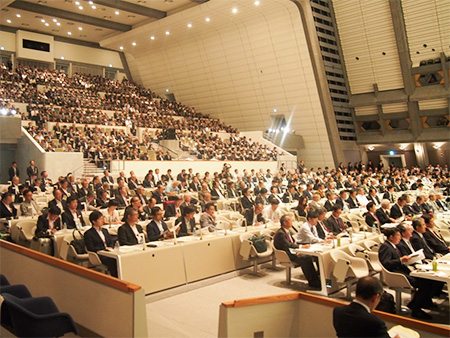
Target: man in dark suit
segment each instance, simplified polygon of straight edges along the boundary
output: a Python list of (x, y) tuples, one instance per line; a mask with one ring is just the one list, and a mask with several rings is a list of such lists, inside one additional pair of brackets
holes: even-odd
[(423, 196), (420, 196), (420, 195), (416, 197), (416, 201), (412, 204), (412, 208), (416, 215), (417, 214), (421, 214), (426, 213), (425, 209), (424, 208), (424, 200)]
[[(331, 191), (327, 191), (326, 193), (326, 197), (327, 199), (324, 204), (325, 209), (328, 211), (332, 211), (332, 207), (336, 204), (335, 198), (337, 196)], [(341, 207), (342, 209), (342, 206)]]
[(35, 162), (32, 160), (30, 161), (30, 165), (31, 166), (27, 167), (27, 175), (30, 180), (33, 178), (31, 177), (37, 177), (39, 173), (38, 167), (35, 166)]
[(57, 231), (61, 229), (61, 224), (59, 215), (61, 214), (61, 210), (57, 207), (53, 206), (48, 208), (47, 211), (42, 214), (38, 219), (36, 228), (35, 232), (35, 236), (40, 237), (45, 237), (48, 233), (52, 234)]
[(201, 184), (199, 182), (197, 177), (194, 177), (192, 181), (189, 185), (189, 190), (193, 192), (197, 192), (201, 191)]
[(180, 227), (179, 228), (177, 235), (179, 237), (184, 236), (188, 236), (193, 234), (195, 230), (195, 223), (194, 216), (196, 211), (193, 207), (189, 206), (188, 206), (183, 209), (182, 216), (178, 218), (175, 222), (175, 225)]
[(128, 200), (127, 191), (125, 186), (120, 186), (122, 187), (118, 188), (118, 194), (115, 198), (115, 199), (118, 204), (118, 208), (125, 208), (130, 204)]
[(381, 223), (376, 214), (376, 207), (374, 203), (373, 202), (369, 202), (366, 206), (366, 207), (368, 211), (365, 215), (365, 220), (368, 226), (369, 225), (371, 228), (377, 221), (380, 225)]
[(256, 203), (254, 207), (246, 210), (244, 214), (244, 216), (246, 220), (248, 226), (256, 225), (260, 225), (266, 222), (262, 214), (263, 209), (264, 205), (260, 203)]
[(443, 238), (439, 232), (435, 231), (435, 227), (434, 220), (433, 216), (429, 214), (425, 214), (421, 217), (425, 220), (426, 232), (422, 234), (426, 242), (435, 252), (439, 254), (444, 255), (448, 254), (450, 248)]
[[(281, 227), (276, 233), (274, 237), (274, 245), (276, 249), (281, 250), (286, 252), (290, 259), (296, 267), (301, 266), (303, 272), (307, 280), (310, 287), (320, 289), (321, 285), (318, 273), (315, 268), (313, 262), (312, 257), (304, 255), (296, 254), (292, 254), (290, 251), (291, 247), (292, 249), (299, 248), (299, 245), (295, 243), (295, 242), (291, 235), (289, 230), (292, 226), (292, 221), (289, 215), (283, 215), (280, 220)], [(301, 246), (308, 249), (309, 245)]]
[(151, 213), (152, 217), (152, 221), (147, 225), (147, 234), (149, 241), (156, 241), (171, 237), (173, 234), (169, 231), (167, 226), (163, 219), (164, 215), (164, 211), (157, 207), (153, 207)]
[(114, 185), (114, 180), (110, 175), (108, 170), (105, 170), (104, 173), (104, 178), (103, 176), (101, 182), (104, 183), (106, 182), (107, 183), (111, 185)]
[(57, 206), (61, 211), (62, 213), (65, 209), (66, 211), (67, 205), (66, 200), (63, 200), (63, 194), (61, 190), (59, 189), (55, 189), (53, 192), (54, 200), (53, 198), (50, 202), (49, 200), (48, 206), (49, 208)]
[(381, 225), (388, 223), (392, 223), (396, 220), (390, 217), (389, 204), (390, 204), (388, 200), (384, 199), (381, 202), (381, 207), (378, 209), (377, 210), (375, 214), (379, 220)]
[(337, 235), (343, 231), (345, 231), (346, 227), (340, 216), (342, 212), (342, 208), (337, 204), (335, 204), (332, 209), (332, 213), (325, 223), (329, 231), (333, 233), (333, 235)]
[(410, 241), (410, 239), (412, 235), (412, 227), (409, 225), (405, 225), (401, 224), (396, 227), (399, 229), (402, 238), (401, 238), (400, 242), (396, 245), (400, 252), (400, 256), (406, 256), (410, 255), (415, 251)]
[(245, 210), (253, 208), (254, 203), (252, 199), (251, 198), (251, 190), (248, 188), (244, 188), (242, 191), (243, 195), (241, 199), (241, 203), (244, 210), (245, 213)]
[(372, 202), (376, 205), (380, 205), (380, 201), (377, 195), (377, 190), (375, 188), (371, 187), (367, 196), (367, 199)]
[(425, 222), (423, 218), (413, 219), (412, 225), (414, 230), (411, 239), (411, 243), (416, 252), (422, 248), (426, 259), (434, 259), (436, 256), (436, 252), (429, 246), (424, 237), (426, 231), (426, 227)]
[(346, 199), (347, 201), (347, 191), (345, 190), (341, 190), (337, 199), (336, 200), (335, 204), (337, 204), (342, 208), (340, 209), (344, 209), (344, 208), (347, 204)]
[[(98, 211), (94, 211), (89, 215), (89, 219), (92, 225), (92, 227), (84, 233), (84, 239), (87, 251), (96, 252), (103, 250), (112, 251), (114, 246), (114, 242), (107, 229), (101, 228), (104, 224), (105, 220), (104, 215)], [(105, 256), (99, 255), (100, 260), (107, 266), (108, 270), (113, 277), (117, 277), (117, 271), (116, 260)]]
[(181, 216), (181, 211), (180, 207), (182, 203), (182, 198), (178, 196), (175, 196), (173, 202), (174, 203), (167, 203), (165, 206), (165, 211), (164, 218), (167, 219), (171, 217), (177, 217), (177, 218)]
[(19, 170), (17, 166), (17, 162), (12, 162), (12, 164), (10, 168), (8, 170), (9, 177), (9, 181), (12, 181), (12, 178), (16, 176), (19, 177), (20, 177), (20, 175)]
[(129, 208), (124, 216), (125, 223), (119, 227), (118, 232), (119, 245), (135, 245), (142, 241), (143, 237), (145, 241), (145, 239), (142, 227), (138, 224), (139, 216), (137, 211), (132, 208)]
[(0, 204), (0, 218), (9, 218), (16, 217), (17, 215), (17, 210), (14, 206), (12, 202), (12, 197), (11, 193), (7, 192), (2, 195), (2, 198)]
[(391, 185), (389, 187), (388, 185), (387, 191), (384, 193), (383, 198), (384, 199), (388, 199), (390, 203), (394, 203), (394, 195), (395, 187)]
[(19, 203), (23, 202), (23, 199), (21, 191), (23, 191), (24, 187), (20, 185), (20, 182), (19, 177), (15, 176), (12, 179), (11, 185), (8, 187), (8, 191), (13, 197), (14, 195), (14, 203)]
[(74, 197), (72, 196), (67, 199), (67, 209), (63, 212), (62, 217), (63, 224), (67, 225), (67, 229), (78, 229), (82, 227), (86, 226), (85, 222), (80, 211), (76, 210), (78, 209), (78, 200)]
[(348, 305), (336, 307), (333, 311), (333, 325), (336, 331), (337, 337), (390, 337), (387, 331), (387, 328), (383, 320), (371, 313), (377, 306), (383, 293), (383, 288), (379, 280), (369, 276), (360, 278), (356, 286), (356, 297), (354, 301)]
[(152, 197), (156, 199), (157, 204), (159, 204), (163, 203), (166, 199), (164, 191), (165, 189), (164, 185), (158, 185), (157, 189), (153, 192)]
[(391, 207), (390, 213), (390, 217), (395, 220), (396, 220), (404, 216), (407, 218), (409, 218), (408, 217), (404, 215), (403, 208), (405, 206), (406, 202), (406, 197), (407, 196), (403, 195), (398, 198), (396, 203)]
[(395, 228), (385, 230), (385, 234), (387, 239), (381, 246), (378, 253), (380, 261), (384, 268), (389, 271), (404, 274), (412, 286), (418, 288), (417, 292), (415, 292), (411, 302), (407, 305), (412, 311), (412, 316), (421, 319), (431, 319), (432, 317), (421, 309), (432, 304), (431, 294), (432, 296), (432, 281), (424, 279), (411, 277), (410, 275), (410, 271), (405, 264), (412, 258), (408, 255), (400, 256), (400, 252), (397, 246), (401, 239), (399, 229)]

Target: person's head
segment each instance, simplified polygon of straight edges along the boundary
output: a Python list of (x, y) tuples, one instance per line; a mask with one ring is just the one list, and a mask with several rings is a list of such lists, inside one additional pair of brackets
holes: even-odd
[(100, 228), (104, 225), (105, 221), (104, 215), (100, 212), (96, 210), (95, 210), (89, 215), (89, 219), (93, 227)]
[(383, 199), (381, 202), (381, 207), (386, 210), (389, 209), (390, 203), (388, 199)]
[(193, 207), (189, 206), (187, 206), (183, 211), (183, 215), (185, 219), (189, 220), (193, 219), (196, 211)]
[(164, 215), (164, 211), (159, 207), (153, 207), (151, 210), (151, 215), (153, 219), (154, 220), (158, 222), (159, 222), (163, 219)]
[(183, 201), (181, 197), (177, 196), (175, 196), (174, 199), (174, 204), (176, 208), (177, 206), (177, 208), (181, 206), (179, 205), (181, 205)]
[(242, 191), (243, 195), (247, 196), (248, 197), (250, 196), (251, 192), (252, 191), (248, 188), (244, 188)]
[(283, 215), (280, 219), (280, 223), (283, 228), (288, 229), (292, 227), (292, 220), (290, 216), (288, 215)]
[(352, 198), (356, 198), (357, 192), (358, 191), (354, 189), (350, 191), (350, 197)]
[(315, 209), (311, 209), (308, 213), (307, 215), (307, 219), (308, 223), (314, 226), (317, 224), (318, 220), (318, 213)]
[(371, 312), (375, 309), (379, 303), (382, 295), (384, 291), (381, 282), (377, 279), (371, 276), (367, 276), (362, 278), (358, 280), (356, 287), (356, 299), (362, 302), (368, 306)]
[(424, 218), (420, 217), (421, 218), (417, 218), (412, 221), (412, 227), (413, 227), (415, 231), (421, 234), (425, 233), (426, 229), (426, 227), (425, 223)]
[(155, 206), (157, 202), (155, 198), (153, 197), (149, 198), (147, 201), (147, 205), (150, 209), (150, 210)]
[(318, 220), (320, 221), (323, 221), (325, 219), (327, 211), (324, 207), (321, 207), (317, 209), (316, 210), (318, 216)]
[(429, 196), (429, 200), (431, 201), (435, 201), (436, 199), (436, 195), (432, 193), (430, 193)]
[(119, 189), (118, 187), (120, 195), (122, 196), (126, 196), (127, 194), (127, 190), (125, 186), (121, 186)]
[(134, 225), (138, 220), (139, 216), (138, 211), (133, 208), (127, 208), (124, 215), (124, 220), (130, 225)]
[(339, 217), (341, 215), (342, 211), (342, 209), (340, 205), (336, 204), (332, 207), (332, 215), (335, 217)]
[(402, 238), (409, 240), (410, 239), (412, 235), (412, 231), (413, 231), (411, 226), (407, 224), (401, 224), (396, 227), (399, 229)]
[(76, 210), (78, 205), (78, 200), (73, 196), (71, 196), (66, 200), (68, 209), (72, 210)]
[(400, 207), (403, 207), (406, 203), (406, 196), (403, 195), (399, 197), (397, 201), (397, 202)]
[(211, 195), (208, 191), (208, 193), (205, 193), (204, 196), (204, 201), (209, 202), (211, 201)]
[(374, 213), (376, 212), (376, 206), (373, 202), (369, 202), (366, 206), (366, 207), (369, 212)]
[(264, 205), (261, 203), (256, 203), (255, 206), (255, 214), (259, 214), (263, 211)]
[(30, 162), (30, 166), (34, 166), (35, 164), (34, 160), (31, 160)]
[(29, 190), (25, 190), (23, 193), (24, 200), (29, 202), (30, 201), (33, 199), (33, 193)]
[(361, 188), (357, 188), (359, 189), (357, 190), (359, 195), (364, 195), (365, 193), (365, 192), (364, 188), (360, 187)]
[(400, 242), (401, 238), (400, 232), (398, 228), (390, 228), (385, 230), (385, 236), (386, 236), (388, 241), (395, 245), (396, 245)]
[(327, 190), (326, 195), (327, 200), (333, 201), (335, 198), (335, 196), (334, 192), (330, 191), (328, 191)]
[(16, 168), (17, 166), (17, 162), (13, 161), (15, 162), (12, 162), (12, 167)]
[(205, 206), (205, 212), (210, 215), (213, 215), (215, 211), (215, 207), (214, 203), (207, 203)]
[(373, 197), (375, 197), (377, 194), (377, 190), (374, 188), (370, 188), (369, 191), (369, 195)]
[(2, 196), (2, 202), (7, 205), (11, 204), (12, 202), (12, 194), (10, 193), (4, 193)]
[(265, 196), (268, 192), (266, 188), (261, 188), (259, 193), (261, 194), (259, 195)]
[(424, 220), (426, 227), (432, 229), (434, 226), (435, 225), (434, 221), (434, 217), (431, 215), (426, 213), (422, 215), (422, 217)]
[(133, 206), (133, 208), (137, 210), (138, 209), (142, 206), (141, 201), (137, 196), (133, 196), (130, 201), (132, 206)]
[(278, 199), (274, 199), (270, 202), (272, 210), (274, 210), (274, 211), (278, 208), (279, 204), (279, 203)]
[(18, 185), (20, 181), (19, 177), (18, 176), (14, 176), (12, 179), (13, 186), (14, 185)]
[(160, 184), (161, 185), (158, 185), (157, 189), (158, 193), (162, 194), (163, 193), (165, 189), (164, 185)]
[(316, 193), (315, 192), (312, 196), (312, 201), (319, 203), (317, 202), (319, 202), (321, 197), (320, 198), (320, 194)]
[(340, 198), (343, 198), (341, 199), (346, 200), (348, 197), (347, 191), (345, 190), (341, 190), (339, 193)]

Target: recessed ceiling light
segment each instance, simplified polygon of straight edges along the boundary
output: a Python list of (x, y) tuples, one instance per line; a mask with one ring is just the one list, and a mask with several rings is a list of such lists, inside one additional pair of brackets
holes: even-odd
[(170, 31), (166, 31), (165, 34), (168, 35), (170, 34)]
[(48, 27), (49, 25), (50, 24), (46, 22), (45, 25), (46, 26)]
[(119, 49), (122, 50), (125, 48), (122, 46), (120, 46)]
[(232, 11), (232, 13), (236, 14), (238, 12), (237, 8), (233, 8)]
[(11, 23), (11, 20), (7, 19), (9, 20), (6, 20), (7, 23)]
[(83, 6), (81, 6), (77, 7), (81, 10), (83, 10)]
[(109, 67), (112, 67), (112, 64), (109, 64)]
[(210, 18), (208, 17), (206, 18), (205, 19), (206, 22), (210, 22)]
[(94, 5), (91, 6), (92, 9), (96, 9), (96, 6)]
[(169, 92), (169, 90), (170, 89), (166, 88), (166, 92)]
[(16, 17), (20, 18), (21, 16), (21, 14), (16, 14)]
[(136, 46), (136, 42), (132, 42), (132, 46)]
[(188, 28), (191, 28), (192, 26), (191, 22), (190, 24), (189, 22), (187, 25)]
[(56, 23), (57, 21), (58, 20), (54, 18), (52, 21)]
[(93, 1), (91, 1), (87, 2), (91, 5), (93, 4)]
[(153, 40), (156, 38), (153, 36), (151, 36), (150, 39)]
[(72, 35), (72, 33), (70, 31), (66, 34), (71, 35)]
[(4, 47), (2, 46), (1, 45), (0, 50), (4, 50)]
[(275, 112), (277, 112), (277, 109), (275, 108), (272, 110)]
[(119, 15), (119, 11), (115, 11), (115, 14), (118, 15)]
[(57, 21), (56, 25), (59, 26), (62, 24), (58, 22)]
[(64, 56), (61, 56), (61, 60), (64, 60)]
[(79, 3), (81, 2), (77, 1), (74, 3), (78, 6), (81, 4)]
[(45, 23), (45, 19), (41, 19), (41, 22), (44, 23)]
[(84, 29), (81, 27), (82, 26), (78, 27), (78, 30), (82, 31)]
[(260, 1), (255, 1), (254, 3), (257, 7), (260, 3)]

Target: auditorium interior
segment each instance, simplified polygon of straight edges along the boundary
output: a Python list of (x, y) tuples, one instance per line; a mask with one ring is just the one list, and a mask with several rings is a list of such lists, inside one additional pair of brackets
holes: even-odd
[[(373, 277), (384, 289), (373, 310), (374, 317), (381, 318), (391, 337), (448, 337), (450, 333), (449, 285), (450, 273), (450, 0), (1, 0), (0, 5), (0, 337), (51, 336), (110, 337), (344, 337), (335, 321), (336, 309), (362, 300), (355, 289), (361, 280)], [(386, 336), (364, 331), (365, 336)], [(385, 258), (391, 248), (392, 261)]]

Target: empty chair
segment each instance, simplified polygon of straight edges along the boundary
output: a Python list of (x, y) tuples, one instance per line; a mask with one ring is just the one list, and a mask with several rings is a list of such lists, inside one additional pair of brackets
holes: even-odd
[(280, 265), (284, 266), (286, 269), (286, 282), (289, 286), (291, 284), (292, 274), (290, 269), (295, 268), (295, 266), (290, 259), (288, 255), (285, 251), (276, 249), (274, 246), (273, 249), (276, 259)]
[(87, 252), (79, 254), (76, 250), (74, 246), (70, 243), (73, 240), (74, 236), (73, 234), (65, 236), (61, 243), (60, 253), (59, 253), (61, 258), (70, 262), (84, 266), (89, 262), (89, 256)]
[(17, 244), (28, 247), (30, 247), (32, 239), (33, 239), (36, 227), (36, 221), (30, 221), (26, 220), (28, 221), (21, 221), (16, 224), (11, 226), (11, 237), (13, 241)]
[(21, 299), (9, 294), (3, 294), (4, 300), (2, 307), (2, 311), (7, 311), (11, 319), (12, 326), (11, 330), (13, 334), (19, 337), (55, 337), (62, 336), (67, 333), (72, 332), (78, 335), (78, 329), (70, 315), (66, 313), (60, 313), (58, 309), (50, 297), (27, 298)]
[(240, 250), (240, 254), (244, 260), (253, 261), (253, 273), (257, 275), (257, 271), (258, 259), (261, 258), (269, 257), (273, 254), (273, 249), (271, 241), (266, 238), (265, 241), (267, 247), (266, 251), (262, 252), (258, 252), (250, 239), (255, 234), (249, 233), (245, 233), (240, 235), (241, 246)]
[(110, 274), (108, 269), (106, 265), (103, 264), (98, 255), (96, 252), (93, 252), (89, 251), (88, 254), (88, 258), (90, 266), (88, 267), (90, 268), (97, 271), (101, 272), (105, 274)]
[(372, 251), (368, 251), (363, 247), (359, 245), (353, 243), (348, 246), (348, 249), (353, 256), (365, 259), (367, 261), (369, 268), (373, 273), (371, 274), (381, 273), (381, 264), (378, 257), (378, 252)]
[(374, 251), (378, 252), (378, 251), (380, 244), (372, 240), (368, 239), (363, 242), (363, 246), (369, 251)]
[(350, 299), (351, 297), (351, 290), (352, 284), (356, 282), (358, 279), (369, 275), (369, 269), (366, 260), (362, 258), (353, 257), (346, 253), (340, 250), (334, 250), (330, 252), (330, 255), (335, 264), (333, 271), (333, 275), (338, 283), (345, 283), (347, 288), (347, 293), (346, 297)]
[(386, 269), (381, 265), (382, 273), (382, 277), (385, 284), (391, 289), (395, 291), (396, 312), (400, 314), (402, 304), (402, 300), (401, 293), (404, 292), (411, 293), (414, 289), (405, 275), (401, 274), (402, 273), (391, 272)]

